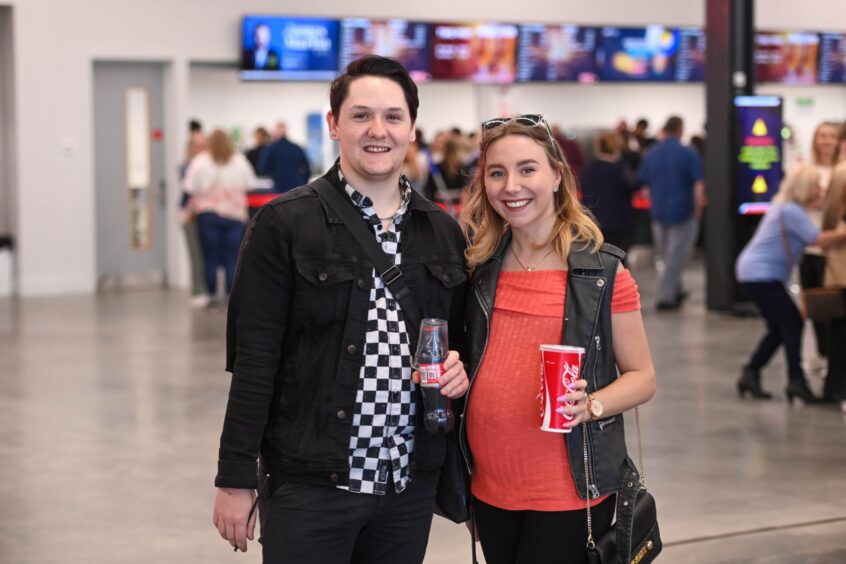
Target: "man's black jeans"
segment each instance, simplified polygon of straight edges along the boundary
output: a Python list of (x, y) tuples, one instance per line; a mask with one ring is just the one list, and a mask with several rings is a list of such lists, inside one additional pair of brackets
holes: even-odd
[(354, 493), (331, 486), (288, 481), (277, 488), (269, 502), (261, 533), (264, 564), (418, 564), (423, 563), (431, 526), (438, 476), (434, 475), (416, 475), (409, 486), (400, 494), (395, 493), (393, 484), (389, 484), (388, 491), (384, 496)]

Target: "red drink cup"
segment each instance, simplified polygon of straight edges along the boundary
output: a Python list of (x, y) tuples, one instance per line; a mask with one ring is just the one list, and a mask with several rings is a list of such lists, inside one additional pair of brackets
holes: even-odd
[[(542, 385), (541, 400), (541, 430), (560, 433), (569, 433), (571, 429), (565, 428), (565, 424), (572, 420), (574, 416), (561, 414), (556, 411), (560, 405), (557, 398), (571, 391), (567, 388), (580, 379), (581, 364), (586, 350), (580, 347), (540, 344)], [(573, 406), (575, 402), (567, 402), (563, 405)]]

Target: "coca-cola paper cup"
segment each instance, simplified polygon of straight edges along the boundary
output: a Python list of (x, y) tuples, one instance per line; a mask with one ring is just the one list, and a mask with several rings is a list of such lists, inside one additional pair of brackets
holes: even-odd
[[(558, 403), (557, 398), (569, 392), (568, 387), (580, 379), (580, 372), (585, 349), (580, 347), (540, 344), (542, 385), (541, 398), (541, 430), (560, 433), (569, 433), (571, 429), (565, 428), (564, 424), (572, 420), (573, 416), (559, 413), (555, 410), (562, 404)], [(575, 402), (567, 402), (563, 405), (573, 406)]]

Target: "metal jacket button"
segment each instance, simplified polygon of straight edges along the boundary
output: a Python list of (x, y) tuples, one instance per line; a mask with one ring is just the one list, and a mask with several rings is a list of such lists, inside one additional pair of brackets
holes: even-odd
[(342, 420), (346, 418), (346, 412), (343, 410), (339, 410), (336, 415), (338, 419)]
[(357, 351), (357, 347), (354, 345), (349, 345), (347, 348), (347, 352), (351, 354), (355, 354)]
[(595, 282), (598, 287), (602, 287), (605, 285), (605, 281), (603, 279), (599, 279)]
[(332, 473), (329, 478), (331, 482), (336, 483), (337, 483), (339, 478), (337, 473)]
[(360, 279), (358, 280), (357, 281), (357, 287), (361, 289), (365, 288), (365, 284), (364, 280)]
[(324, 272), (323, 272), (319, 274), (318, 279), (321, 281), (326, 281), (327, 277), (328, 279), (328, 274)]

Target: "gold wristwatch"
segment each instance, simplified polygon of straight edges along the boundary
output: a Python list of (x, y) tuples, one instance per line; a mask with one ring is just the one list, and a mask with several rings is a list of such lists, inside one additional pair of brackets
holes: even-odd
[(587, 398), (587, 410), (590, 416), (590, 420), (596, 420), (601, 418), (604, 412), (604, 407), (600, 400), (594, 396), (596, 394), (589, 394)]

